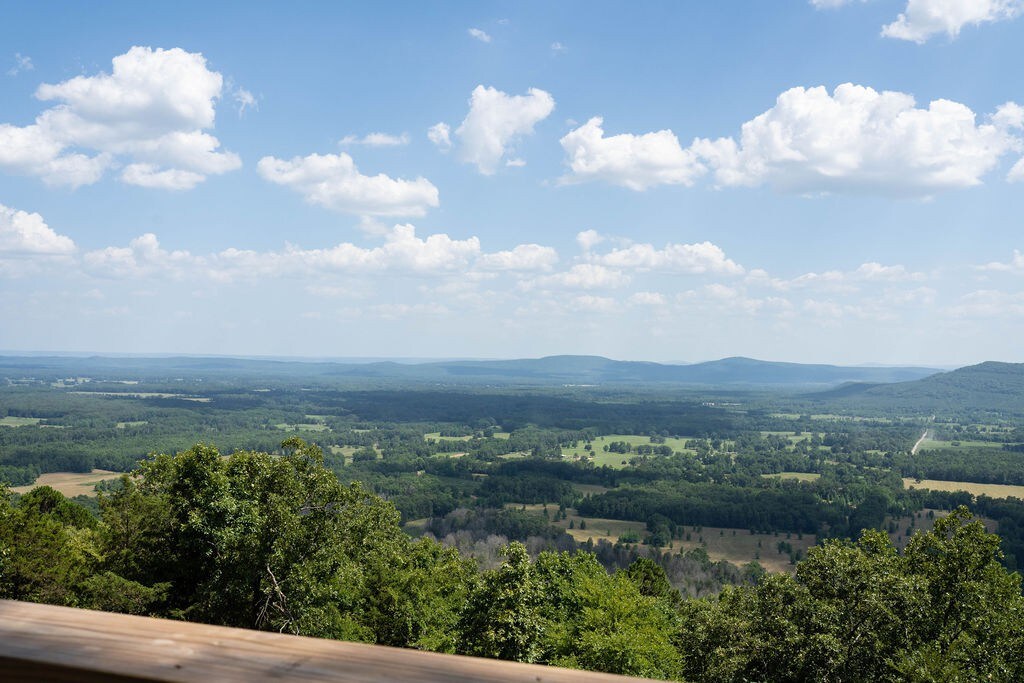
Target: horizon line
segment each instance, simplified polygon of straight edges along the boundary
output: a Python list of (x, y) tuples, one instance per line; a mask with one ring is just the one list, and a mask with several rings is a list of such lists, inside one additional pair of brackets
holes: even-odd
[[(732, 355), (693, 361), (674, 360), (624, 359), (590, 353), (558, 353), (535, 356), (437, 356), (355, 356), (293, 355), (173, 352), (143, 352), (34, 350), (0, 349), (0, 357), (37, 358), (55, 357), (60, 358), (133, 358), (137, 359), (204, 358), (304, 363), (337, 363), (368, 364), (382, 362), (391, 362), (410, 365), (451, 362), (496, 362), (566, 357), (583, 357), (600, 358), (616, 362), (652, 363), (662, 365), (684, 366), (723, 361), (731, 359), (742, 359), (768, 363), (789, 363), (799, 365), (829, 365), (837, 367), (864, 368), (916, 368), (949, 370), (994, 360), (988, 359), (970, 362), (941, 363), (887, 362), (868, 361), (858, 362), (771, 360), (752, 356)], [(1012, 363), (1016, 361), (1002, 361)]]

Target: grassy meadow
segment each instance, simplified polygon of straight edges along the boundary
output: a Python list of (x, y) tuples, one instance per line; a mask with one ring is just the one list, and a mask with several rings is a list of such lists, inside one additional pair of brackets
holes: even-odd
[(1012, 497), (1024, 499), (1024, 486), (1016, 485), (989, 484), (955, 481), (945, 481), (928, 479), (918, 480), (906, 477), (902, 480), (907, 489), (913, 488), (952, 492), (961, 491), (977, 496), (984, 495), (994, 498), (1008, 498)]
[(608, 466), (614, 468), (622, 468), (626, 466), (631, 458), (637, 457), (636, 453), (624, 453), (605, 452), (604, 447), (613, 442), (626, 442), (634, 448), (640, 445), (667, 446), (676, 452), (683, 452), (694, 453), (695, 451), (686, 448), (687, 437), (666, 437), (663, 443), (652, 443), (650, 437), (645, 435), (635, 435), (614, 434), (596, 437), (591, 443), (591, 451), (586, 451), (585, 442), (580, 441), (573, 447), (563, 447), (562, 452), (563, 456), (572, 459), (591, 459), (596, 466)]
[(10, 488), (13, 492), (21, 494), (27, 493), (37, 486), (49, 486), (66, 496), (71, 497), (81, 495), (92, 496), (97, 495), (94, 488), (99, 482), (113, 480), (120, 476), (122, 472), (94, 469), (88, 473), (60, 472), (48, 473), (40, 475), (33, 484)]
[(0, 426), (13, 427), (19, 427), (39, 424), (43, 418), (6, 416), (0, 419)]

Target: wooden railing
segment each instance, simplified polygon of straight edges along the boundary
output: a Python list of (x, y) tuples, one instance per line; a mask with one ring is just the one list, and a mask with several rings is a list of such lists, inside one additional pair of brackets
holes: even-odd
[(278, 681), (450, 683), (481, 681), (540, 683), (621, 682), (638, 679), (557, 668), (295, 636), (70, 608), (0, 600), (0, 680), (24, 682), (88, 682), (167, 681), (204, 683)]

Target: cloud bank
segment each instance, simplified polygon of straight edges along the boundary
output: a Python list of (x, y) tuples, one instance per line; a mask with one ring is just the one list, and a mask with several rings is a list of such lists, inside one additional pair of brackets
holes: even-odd
[(223, 77), (207, 68), (205, 57), (176, 48), (170, 50), (135, 47), (112, 60), (112, 71), (91, 76), (80, 76), (55, 84), (41, 84), (35, 94), (40, 101), (57, 103), (26, 126), (0, 124), (0, 170), (39, 177), (48, 184), (75, 187), (97, 183), (108, 170), (120, 169), (121, 182), (144, 187), (177, 190), (191, 189), (211, 175), (223, 174), (241, 167), (238, 155), (221, 150), (219, 140), (206, 131), (214, 127), (216, 103), (222, 95)]
[[(1024, 109), (1010, 101), (982, 120), (966, 105), (948, 100), (935, 100), (920, 108), (911, 95), (845, 83), (830, 92), (824, 87), (796, 87), (779, 94), (774, 106), (742, 125), (739, 136), (713, 139), (697, 138), (685, 149), (672, 131), (604, 136), (601, 118), (596, 116), (561, 139), (570, 173), (562, 178), (563, 183), (602, 181), (640, 191), (659, 185), (692, 185), (700, 176), (710, 173), (718, 187), (768, 187), (783, 193), (811, 194), (818, 193), (928, 196), (940, 191), (977, 186), (1006, 156), (1023, 148), (1020, 132), (1024, 124)], [(1024, 162), (1018, 162), (1008, 175), (1009, 181), (1024, 178)]]

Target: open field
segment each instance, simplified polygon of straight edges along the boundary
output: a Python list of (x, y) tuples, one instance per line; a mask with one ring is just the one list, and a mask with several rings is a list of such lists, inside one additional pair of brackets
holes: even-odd
[(278, 429), (289, 432), (296, 431), (318, 432), (331, 431), (327, 425), (320, 423), (297, 423), (293, 424), (283, 423), (273, 425)]
[(779, 551), (779, 543), (789, 544), (794, 552), (799, 551), (800, 557), (806, 557), (807, 550), (816, 544), (816, 537), (811, 534), (800, 535), (783, 533), (751, 534), (750, 530), (713, 527), (697, 527), (698, 531), (691, 527), (686, 527), (691, 540), (675, 540), (675, 547), (689, 550), (700, 546), (702, 538), (709, 557), (714, 561), (725, 560), (741, 566), (755, 560), (769, 571), (793, 573), (795, 565), (791, 563), (787, 548)]
[[(779, 552), (778, 542), (788, 543), (795, 551), (799, 550), (802, 558), (806, 556), (807, 549), (817, 543), (814, 535), (804, 535), (800, 538), (794, 533), (789, 539), (786, 534), (753, 534), (747, 529), (734, 529), (714, 527), (686, 527), (689, 540), (685, 538), (673, 541), (670, 549), (677, 552), (694, 549), (703, 545), (711, 561), (725, 560), (740, 565), (756, 560), (768, 571), (792, 573), (795, 569), (787, 552)], [(642, 538), (646, 533), (646, 525), (641, 522), (579, 517), (574, 509), (568, 509), (568, 519), (553, 523), (564, 528), (577, 542), (584, 542), (591, 537), (595, 542), (603, 538), (613, 543), (626, 531), (634, 531)], [(586, 521), (586, 529), (579, 528), (582, 518)], [(567, 529), (570, 520), (574, 522), (575, 529)], [(557, 506), (549, 506), (549, 511), (557, 511)]]
[(996, 424), (980, 423), (974, 423), (969, 425), (965, 425), (965, 427), (972, 428), (981, 433), (987, 434), (1000, 435), (1007, 434), (1016, 430), (1014, 426)]
[(931, 489), (930, 490), (951, 492), (962, 491), (975, 495), (986, 495), (993, 498), (1006, 498), (1013, 497), (1024, 499), (1024, 486), (1015, 485), (983, 484), (967, 482), (934, 480), (926, 479), (919, 481), (913, 478), (903, 478), (905, 488)]
[[(887, 517), (885, 521), (886, 529), (895, 546), (901, 550), (905, 549), (913, 534), (919, 531), (930, 531), (934, 526), (935, 521), (949, 515), (949, 511), (926, 509), (917, 512), (912, 516), (906, 516), (898, 518)], [(981, 517), (980, 519), (989, 533), (997, 533), (997, 525), (994, 520)]]
[(468, 441), (473, 438), (471, 435), (459, 436), (454, 437), (448, 436), (441, 436), (440, 432), (433, 432), (424, 434), (424, 441), (459, 441), (461, 442)]
[(789, 479), (808, 482), (816, 481), (822, 476), (818, 473), (788, 472), (783, 472), (760, 475), (765, 478), (772, 478)]
[[(354, 453), (362, 448), (361, 446), (356, 446), (346, 445), (342, 446), (336, 445), (332, 445), (327, 448), (332, 455), (340, 455), (344, 457), (345, 464), (351, 464), (352, 462)], [(381, 456), (380, 449), (375, 446), (374, 449), (377, 453), (379, 459)]]
[(650, 436), (640, 435), (632, 435), (614, 434), (595, 438), (591, 443), (592, 451), (586, 451), (584, 442), (578, 442), (576, 446), (562, 449), (563, 456), (573, 459), (582, 458), (587, 458), (592, 460), (596, 466), (606, 465), (613, 468), (621, 468), (625, 466), (623, 462), (628, 463), (631, 458), (637, 457), (637, 453), (616, 453), (603, 451), (605, 446), (613, 442), (626, 442), (634, 448), (639, 445), (666, 446), (677, 452), (694, 452), (685, 447), (687, 438), (666, 437), (663, 443), (651, 443)]
[[(602, 539), (615, 543), (621, 535), (631, 531), (636, 533), (642, 538), (645, 534), (646, 524), (641, 522), (585, 517), (579, 516), (574, 508), (568, 508), (566, 520), (551, 521), (553, 525), (565, 529), (569, 535), (579, 542), (584, 542), (591, 538), (595, 543)], [(538, 514), (543, 514), (544, 504), (523, 504), (509, 503), (505, 507)], [(547, 507), (550, 517), (554, 518), (559, 508), (557, 503), (548, 503)], [(585, 521), (586, 529), (580, 529), (580, 524)], [(574, 528), (568, 528), (571, 521)]]
[[(441, 436), (440, 432), (432, 432), (424, 434), (424, 440), (429, 441), (468, 441), (474, 438), (473, 435), (453, 436)], [(510, 438), (510, 432), (494, 432), (491, 438), (506, 440)]]
[(996, 449), (1001, 449), (1003, 444), (998, 442), (971, 440), (936, 440), (930, 432), (928, 436), (920, 445), (917, 451), (928, 450), (958, 450), (991, 448)]
[(6, 416), (0, 419), (0, 426), (17, 427), (39, 424), (43, 418)]
[(772, 435), (786, 437), (792, 446), (793, 445), (805, 440), (809, 440), (816, 435), (823, 439), (825, 432), (802, 432), (798, 433), (793, 431), (761, 431), (761, 436), (768, 436)]
[(200, 397), (174, 393), (152, 392), (117, 392), (95, 391), (70, 391), (69, 394), (77, 394), (93, 396), (100, 396), (147, 399), (148, 398), (174, 398), (182, 400), (204, 403), (209, 403), (212, 399), (205, 397)]
[(351, 463), (353, 454), (360, 448), (356, 446), (346, 446), (330, 445), (329, 450), (332, 455), (340, 455), (344, 457), (346, 464)]
[(114, 480), (123, 473), (106, 470), (94, 469), (88, 473), (60, 472), (41, 474), (32, 485), (21, 486), (11, 488), (13, 492), (23, 494), (38, 486), (50, 486), (64, 495), (70, 497), (81, 495), (91, 496), (95, 495), (94, 486), (102, 481)]
[[(838, 422), (845, 421), (861, 422), (865, 421), (889, 423), (894, 421), (889, 418), (869, 417), (829, 413), (809, 414), (810, 419), (818, 421)], [(795, 420), (801, 419), (804, 415), (796, 413), (775, 412), (770, 414), (771, 417), (780, 419)]]
[(144, 421), (124, 421), (116, 423), (116, 429), (123, 429), (133, 427), (140, 426), (148, 424), (148, 421), (142, 420)]
[(424, 534), (426, 529), (426, 526), (430, 520), (430, 518), (419, 518), (410, 520), (403, 522), (403, 530), (410, 536), (414, 538), (418, 538)]
[[(714, 527), (686, 527), (687, 538), (673, 540), (670, 548), (662, 549), (676, 552), (687, 551), (703, 545), (711, 561), (725, 560), (740, 565), (756, 560), (768, 571), (793, 573), (795, 565), (791, 563), (787, 547), (780, 553), (779, 544), (784, 542), (802, 557), (806, 557), (807, 550), (816, 544), (816, 537), (811, 534), (787, 534), (783, 532), (762, 534), (753, 534), (747, 529), (737, 529)], [(606, 540), (614, 544), (625, 533), (631, 531), (643, 538), (646, 534), (646, 524), (642, 522), (597, 518), (581, 517), (574, 508), (568, 508), (566, 520), (551, 521), (553, 525), (562, 528), (578, 542)], [(526, 505), (510, 503), (505, 507), (543, 514), (544, 504), (530, 504)], [(555, 517), (558, 510), (558, 504), (548, 503), (547, 509), (551, 518)], [(584, 520), (586, 524), (585, 530), (579, 527)], [(574, 528), (569, 529), (570, 521)]]

